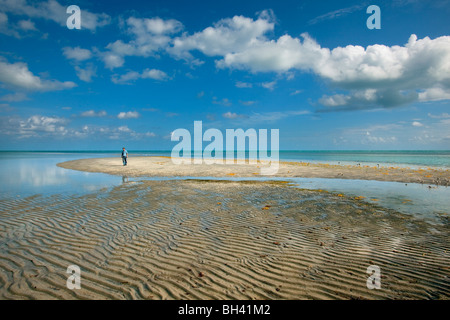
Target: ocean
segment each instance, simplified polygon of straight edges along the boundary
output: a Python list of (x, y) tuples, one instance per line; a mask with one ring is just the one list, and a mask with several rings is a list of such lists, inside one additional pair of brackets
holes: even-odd
[[(450, 168), (450, 150), (425, 150), (397, 151), (371, 151), (355, 150), (351, 151), (315, 150), (306, 151), (284, 150), (279, 152), (279, 157), (281, 161), (296, 161), (317, 163), (344, 164), (355, 165), (359, 163), (365, 165), (398, 166), (414, 168), (429, 167), (448, 169)], [(120, 156), (121, 149), (117, 151), (104, 151), (100, 150), (84, 151), (0, 151), (0, 159), (16, 157), (21, 158), (38, 157), (52, 155), (55, 157), (73, 157), (73, 159), (87, 157), (105, 157)], [(171, 156), (171, 151), (147, 150), (128, 150), (130, 157), (135, 156)], [(245, 156), (248, 157), (248, 151)]]

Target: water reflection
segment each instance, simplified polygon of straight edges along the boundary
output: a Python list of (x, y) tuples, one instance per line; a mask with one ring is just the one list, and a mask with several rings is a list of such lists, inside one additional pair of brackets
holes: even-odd
[(18, 168), (19, 172), (18, 176), (8, 174), (6, 179), (10, 185), (16, 184), (21, 185), (25, 184), (35, 186), (33, 187), (50, 186), (54, 186), (68, 183), (69, 180), (67, 175), (67, 171), (55, 166), (43, 166), (37, 163), (30, 166), (30, 165), (22, 162)]
[(100, 156), (92, 154), (51, 154), (29, 153), (1, 153), (0, 160), (0, 181), (4, 181), (0, 185), (0, 193), (2, 198), (13, 196), (27, 196), (37, 194), (72, 193), (76, 194), (96, 191), (102, 188), (116, 185), (121, 182), (119, 177), (102, 174), (82, 172), (60, 168), (56, 164), (61, 162), (89, 157)]
[[(91, 157), (106, 157), (111, 155), (105, 154), (52, 154), (0, 153), (0, 198), (23, 196), (28, 196), (36, 194), (80, 194), (98, 191), (104, 188), (111, 188), (120, 184), (127, 184), (131, 182), (128, 176), (116, 176), (98, 173), (91, 173), (65, 169), (56, 166), (57, 163), (72, 160)], [(277, 178), (262, 179), (258, 178), (244, 178), (178, 177), (165, 178), (153, 177), (144, 177), (142, 178), (131, 178), (131, 181), (146, 180), (172, 180), (195, 179), (230, 180), (286, 180), (294, 182), (299, 188), (314, 189), (321, 189), (353, 196), (363, 196), (365, 201), (425, 219), (439, 219), (439, 214), (447, 216), (450, 205), (450, 188), (444, 187), (436, 187), (428, 188), (428, 185), (408, 184), (393, 182), (355, 180), (337, 179)]]

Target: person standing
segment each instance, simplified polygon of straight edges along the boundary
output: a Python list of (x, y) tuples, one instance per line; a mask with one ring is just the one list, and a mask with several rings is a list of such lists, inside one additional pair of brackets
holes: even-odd
[(123, 146), (122, 155), (123, 166), (126, 166), (127, 164), (128, 153), (126, 149), (125, 150), (125, 146), (124, 148)]

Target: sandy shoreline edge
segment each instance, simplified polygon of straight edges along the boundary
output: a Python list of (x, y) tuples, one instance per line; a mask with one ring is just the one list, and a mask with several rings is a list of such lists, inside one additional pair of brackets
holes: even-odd
[(378, 167), (363, 165), (359, 166), (353, 165), (332, 165), (328, 164), (280, 161), (278, 172), (273, 175), (261, 175), (261, 167), (268, 167), (268, 164), (251, 164), (240, 161), (233, 164), (174, 164), (170, 157), (152, 156), (130, 157), (127, 167), (123, 166), (120, 157), (80, 159), (58, 163), (57, 166), (62, 168), (88, 172), (94, 172), (133, 177), (141, 177), (145, 176), (154, 177), (239, 177), (291, 177), (314, 178), (330, 178), (387, 181), (395, 182), (428, 184), (446, 186), (450, 185), (450, 170), (432, 168), (424, 169), (415, 169), (400, 167)]

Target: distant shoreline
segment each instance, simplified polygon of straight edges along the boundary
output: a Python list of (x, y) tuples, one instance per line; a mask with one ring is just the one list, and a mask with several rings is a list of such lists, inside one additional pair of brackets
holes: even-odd
[[(104, 173), (108, 174), (133, 177), (142, 177), (146, 176), (153, 177), (190, 177), (255, 177), (260, 176), (260, 169), (264, 164), (251, 165), (242, 161), (233, 165), (227, 164), (191, 164), (175, 165), (169, 157), (153, 156), (141, 157), (130, 157), (128, 166), (124, 167), (119, 157), (96, 158), (75, 160), (58, 163), (58, 167), (80, 171)], [(387, 181), (409, 183), (419, 183), (446, 186), (450, 185), (450, 170), (433, 168), (421, 169), (413, 169), (395, 166), (390, 167), (361, 165), (334, 165), (319, 163), (280, 161), (278, 171), (275, 175), (262, 177), (292, 177), (315, 178), (330, 178)]]

